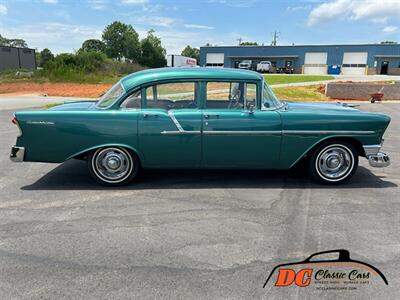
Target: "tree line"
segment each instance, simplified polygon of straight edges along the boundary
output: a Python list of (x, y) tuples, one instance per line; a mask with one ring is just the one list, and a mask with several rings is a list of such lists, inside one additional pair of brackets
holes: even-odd
[[(47, 48), (37, 53), (37, 62), (40, 67), (49, 69), (64, 66), (78, 68), (89, 71), (99, 67), (105, 60), (111, 59), (122, 64), (137, 64), (146, 67), (153, 68), (166, 66), (166, 51), (162, 44), (161, 39), (156, 35), (154, 30), (149, 30), (143, 39), (139, 39), (139, 35), (131, 25), (123, 23), (119, 21), (115, 21), (105, 27), (102, 33), (101, 39), (89, 39), (84, 41), (79, 50), (74, 53), (62, 53), (56, 56)], [(28, 47), (27, 43), (21, 39), (9, 39), (0, 35), (0, 46)], [(199, 49), (188, 45), (182, 50), (181, 55), (195, 58), (199, 63)]]

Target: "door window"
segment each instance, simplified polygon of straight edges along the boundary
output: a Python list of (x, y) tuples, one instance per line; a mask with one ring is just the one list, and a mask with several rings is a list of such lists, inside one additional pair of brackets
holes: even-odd
[(139, 90), (134, 92), (123, 101), (120, 106), (123, 109), (136, 109), (141, 107), (141, 90)]
[(172, 109), (176, 109), (197, 108), (196, 95), (197, 84), (194, 82), (181, 82), (179, 83), (169, 83), (154, 85), (146, 88), (146, 102), (147, 108), (155, 108), (168, 110)]
[(212, 109), (236, 109), (241, 110), (254, 108), (256, 105), (256, 99), (257, 91), (256, 84), (252, 83), (236, 82), (207, 82), (206, 103), (206, 107)]

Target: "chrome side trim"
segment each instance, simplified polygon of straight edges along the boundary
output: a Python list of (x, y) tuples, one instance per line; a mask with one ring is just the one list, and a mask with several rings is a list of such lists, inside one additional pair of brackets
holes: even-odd
[(194, 135), (201, 134), (201, 131), (185, 131), (179, 122), (176, 118), (171, 110), (169, 110), (168, 113), (169, 116), (177, 128), (179, 130), (175, 131), (162, 131), (161, 134), (166, 135), (175, 135), (179, 134), (188, 135)]
[(357, 135), (372, 134), (376, 132), (374, 131), (356, 131), (336, 130), (283, 130), (282, 133), (285, 134), (353, 134)]
[(187, 131), (183, 130), (185, 131), (162, 131), (161, 134), (166, 135), (194, 135), (201, 134), (201, 131)]
[(272, 135), (279, 134), (279, 136), (282, 132), (279, 130), (275, 131), (203, 131), (203, 134), (210, 135)]
[(11, 161), (16, 162), (23, 162), (24, 158), (25, 148), (23, 147), (18, 147), (14, 146), (11, 148), (10, 159)]
[(179, 131), (179, 132), (183, 132), (185, 131), (176, 118), (171, 110), (169, 110), (168, 113), (169, 116)]
[(381, 145), (363, 145), (364, 150), (367, 158), (372, 155), (374, 155), (378, 154), (379, 150), (381, 149)]

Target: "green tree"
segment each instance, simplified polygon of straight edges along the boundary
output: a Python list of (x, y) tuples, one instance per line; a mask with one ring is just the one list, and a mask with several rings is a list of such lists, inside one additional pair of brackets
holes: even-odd
[(7, 46), (16, 47), (27, 48), (28, 46), (25, 40), (21, 39), (9, 39), (0, 35), (0, 46)]
[(256, 42), (241, 42), (240, 45), (243, 46), (256, 46), (259, 44)]
[(141, 56), (139, 62), (142, 65), (147, 66), (153, 68), (158, 67), (162, 67), (166, 66), (166, 61), (165, 54), (166, 56), (166, 51), (162, 46), (160, 38), (154, 35), (155, 30), (150, 30), (145, 38), (141, 40)]
[(394, 41), (383, 41), (379, 44), (390, 44), (388, 45), (393, 44), (398, 44), (398, 42)]
[(52, 61), (54, 58), (54, 56), (51, 51), (47, 48), (46, 48), (42, 50), (39, 55), (39, 66), (43, 66), (42, 67), (50, 61)]
[(100, 40), (96, 39), (91, 39), (84, 41), (79, 51), (89, 52), (93, 51), (98, 52), (105, 52), (105, 43)]
[(181, 55), (193, 58), (197, 60), (197, 64), (199, 64), (200, 54), (200, 50), (197, 48), (193, 48), (188, 45), (182, 50)]
[(116, 21), (111, 24), (107, 26), (103, 32), (102, 37), (103, 41), (105, 44), (105, 51), (108, 56), (115, 59), (120, 60), (124, 58), (136, 62), (138, 61), (140, 54), (140, 45), (138, 35), (131, 25), (128, 25), (118, 21)]

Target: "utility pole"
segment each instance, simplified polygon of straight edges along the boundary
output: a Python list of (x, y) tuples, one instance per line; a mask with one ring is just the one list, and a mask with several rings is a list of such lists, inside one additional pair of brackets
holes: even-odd
[(242, 38), (240, 37), (236, 40), (239, 42), (239, 46), (240, 46), (242, 42)]
[(273, 39), (271, 43), (271, 46), (276, 46), (277, 44), (277, 40), (279, 36), (280, 32), (279, 32), (275, 30), (273, 34)]

